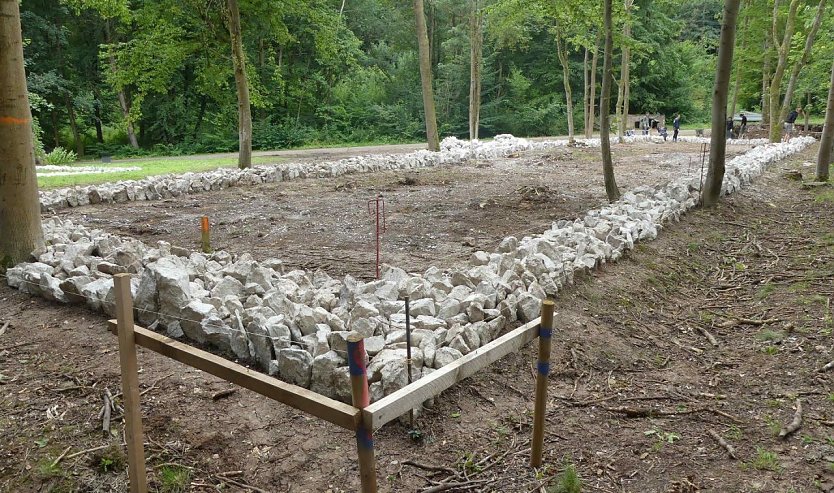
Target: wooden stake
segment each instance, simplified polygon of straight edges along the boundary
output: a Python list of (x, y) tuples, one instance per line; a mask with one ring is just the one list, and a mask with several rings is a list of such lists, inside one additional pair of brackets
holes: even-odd
[[(352, 390), (352, 396), (353, 406), (360, 409), (366, 408), (370, 403), (368, 382), (365, 364), (365, 358), (364, 339), (358, 333), (352, 333), (347, 340), (348, 359)], [(357, 426), (356, 435), (361, 483), (361, 493), (377, 493), (377, 486), (372, 428), (363, 420)]]
[(131, 279), (129, 274), (116, 274), (114, 278), (118, 327), (119, 352), (123, 395), (125, 402), (125, 416), (129, 480), (131, 493), (148, 493), (143, 442), (144, 444), (141, 417), (136, 348), (134, 341), (134, 327), (133, 304), (131, 289)]
[(207, 216), (203, 216), (201, 219), (202, 248), (203, 253), (211, 253), (210, 234), (209, 218)]
[(540, 467), (542, 464), (543, 444), (547, 394), (547, 383), (549, 371), (553, 323), (554, 305), (553, 300), (544, 300), (542, 304), (541, 319), (539, 330), (539, 348), (537, 369), (536, 392), (534, 415), (533, 437), (531, 447), (531, 467)]

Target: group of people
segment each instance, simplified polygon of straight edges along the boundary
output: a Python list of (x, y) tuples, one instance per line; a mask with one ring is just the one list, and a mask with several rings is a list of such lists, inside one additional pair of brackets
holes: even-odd
[[(727, 119), (726, 131), (727, 139), (740, 139), (745, 137), (747, 133), (748, 118), (743, 111), (740, 115), (740, 124), (737, 134), (734, 124), (734, 119), (731, 117)], [(663, 137), (665, 141), (668, 135), (666, 127), (661, 125), (659, 121), (652, 125), (654, 121), (647, 112), (640, 120), (640, 127), (643, 135), (649, 135), (652, 128), (656, 129), (658, 135)], [(784, 124), (784, 130), (783, 141), (788, 141), (792, 136), (794, 131), (796, 119), (804, 113), (802, 107), (798, 107), (789, 113)], [(673, 141), (677, 143), (681, 125), (681, 117), (680, 113), (676, 113), (673, 122)]]
[(727, 139), (731, 139), (736, 138), (741, 139), (746, 135), (747, 131), (747, 125), (748, 121), (747, 117), (744, 112), (740, 114), (741, 123), (737, 135), (735, 132), (734, 125), (734, 121), (732, 117), (728, 118), (727, 125)]

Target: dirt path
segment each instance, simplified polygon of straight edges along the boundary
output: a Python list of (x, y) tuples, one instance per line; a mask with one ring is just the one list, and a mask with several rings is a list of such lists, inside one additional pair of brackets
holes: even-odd
[[(554, 341), (545, 467), (533, 472), (527, 466), (531, 419), (534, 351), (530, 346), (444, 393), (417, 422), (424, 439), (415, 444), (401, 424), (388, 425), (375, 435), (381, 492), (421, 491), (430, 476), (439, 481), (451, 474), (479, 483), (479, 491), (528, 492), (556, 486), (563, 464), (575, 464), (585, 492), (797, 492), (834, 491), (833, 373), (816, 371), (834, 358), (831, 345), (834, 266), (833, 194), (830, 189), (811, 191), (781, 177), (781, 167), (801, 168), (814, 157), (816, 146), (775, 169), (753, 187), (729, 199), (716, 211), (695, 211), (663, 231), (659, 240), (641, 245), (626, 258), (583, 279), (557, 300), (558, 337)], [(11, 322), (0, 342), (0, 491), (125, 491), (124, 461), (118, 446), (70, 457), (83, 449), (121, 443), (122, 423), (114, 421), (112, 434), (103, 437), (98, 416), (104, 389), (119, 391), (117, 343), (97, 315), (32, 299), (4, 287), (0, 287), (0, 324)], [(210, 398), (226, 384), (142, 350), (140, 360), (148, 460), (153, 486), (160, 491), (214, 491), (224, 473), (235, 482), (277, 492), (338, 492), (358, 490), (354, 439), (351, 434), (242, 390), (221, 401)], [(783, 440), (775, 435), (793, 419), (796, 398), (801, 399), (805, 417), (800, 430)], [(712, 429), (734, 446), (739, 460), (731, 460), (707, 431)], [(436, 476), (405, 461), (449, 468)], [(700, 329), (714, 336), (718, 346), (711, 345)], [(226, 481), (225, 491), (246, 491)], [(65, 459), (51, 465), (70, 446)]]

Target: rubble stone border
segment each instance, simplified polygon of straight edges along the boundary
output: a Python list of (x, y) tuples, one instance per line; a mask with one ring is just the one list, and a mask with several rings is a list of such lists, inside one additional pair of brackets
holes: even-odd
[[(393, 266), (384, 266), (379, 281), (361, 282), (350, 276), (336, 280), (322, 271), (286, 270), (279, 258), (256, 262), (248, 253), (235, 257), (222, 250), (208, 255), (174, 247), (162, 240), (154, 246), (55, 218), (44, 221), (46, 247), (33, 253), (37, 261), (20, 264), (6, 271), (8, 285), (25, 292), (63, 303), (82, 304), (114, 316), (115, 302), (112, 275), (125, 272), (134, 274), (131, 284), (138, 323), (217, 348), (243, 361), (254, 362), (273, 375), (327, 396), (350, 401), (350, 384), (346, 356), (346, 338), (353, 331), (365, 336), (372, 401), (406, 386), (408, 376), (405, 361), (405, 318), (403, 297), (410, 296), (415, 380), (491, 341), (509, 325), (537, 318), (542, 300), (571, 284), (576, 274), (621, 257), (637, 241), (653, 240), (666, 222), (675, 221), (698, 203), (700, 183), (697, 177), (685, 176), (661, 186), (642, 186), (624, 194), (620, 201), (589, 212), (575, 221), (558, 221), (542, 234), (522, 238), (506, 237), (494, 252), (475, 251), (467, 264), (445, 271), (433, 266), (417, 275)], [(764, 172), (766, 166), (808, 147), (815, 139), (804, 137), (781, 144), (761, 145), (727, 163), (723, 193), (732, 193)], [(445, 140), (444, 145), (458, 155), (500, 155), (510, 149), (545, 148), (564, 144), (536, 143), (505, 136), (490, 147)], [(380, 167), (387, 158), (358, 166)], [(407, 157), (406, 168), (419, 162)]]

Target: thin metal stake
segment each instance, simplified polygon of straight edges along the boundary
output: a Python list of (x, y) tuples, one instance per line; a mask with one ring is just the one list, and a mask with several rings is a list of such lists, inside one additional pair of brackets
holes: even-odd
[[(412, 363), (411, 340), (410, 311), (410, 297), (406, 296), (405, 301), (406, 329), (406, 339), (407, 361), (408, 369), (407, 367), (408, 379), (407, 377), (408, 384), (412, 384)], [(412, 430), (414, 429), (414, 411), (412, 407), (409, 411), (409, 423)]]

